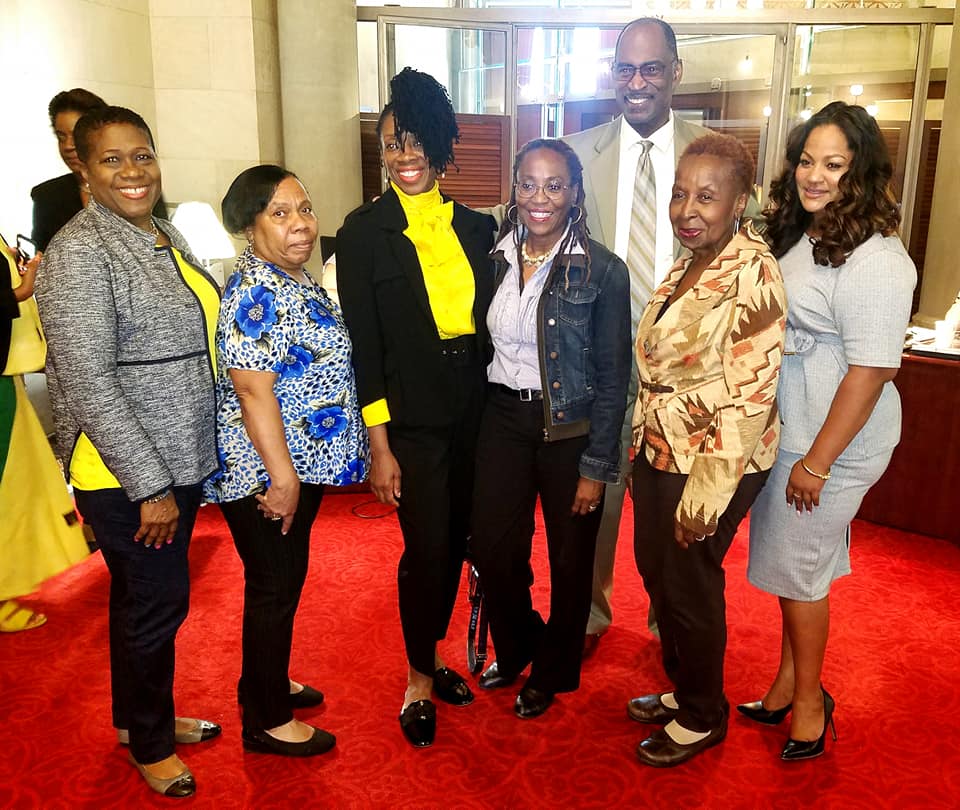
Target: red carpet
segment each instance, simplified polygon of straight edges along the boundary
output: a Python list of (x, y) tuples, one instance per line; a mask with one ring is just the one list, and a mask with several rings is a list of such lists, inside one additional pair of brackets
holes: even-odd
[[(471, 707), (438, 706), (439, 736), (432, 750), (412, 750), (396, 723), (406, 677), (395, 595), (395, 565), (401, 544), (395, 517), (363, 521), (350, 511), (370, 496), (328, 496), (315, 529), (311, 571), (298, 620), (292, 675), (324, 690), (327, 704), (299, 716), (334, 732), (339, 740), (334, 753), (302, 762), (242, 752), (234, 697), (239, 664), (241, 571), (218, 510), (203, 509), (192, 548), (193, 606), (178, 641), (177, 704), (179, 713), (213, 719), (225, 726), (223, 736), (206, 745), (179, 747), (198, 779), (198, 795), (181, 804), (199, 808), (576, 808), (583, 807), (732, 808), (944, 808), (960, 806), (960, 755), (957, 728), (960, 711), (960, 547), (859, 522), (854, 529), (854, 574), (834, 587), (832, 636), (823, 680), (837, 700), (836, 722), (840, 737), (819, 760), (787, 765), (777, 758), (787, 728), (758, 727), (734, 713), (726, 742), (678, 769), (658, 771), (639, 765), (632, 754), (645, 729), (625, 718), (627, 698), (665, 687), (654, 642), (645, 631), (647, 603), (633, 564), (627, 514), (618, 557), (615, 625), (586, 664), (580, 691), (559, 697), (545, 717), (522, 722), (512, 714), (513, 690), (479, 693)], [(115, 743), (109, 715), (106, 609), (108, 577), (98, 555), (50, 583), (30, 605), (42, 607), (50, 621), (38, 630), (0, 637), (0, 808), (172, 807), (177, 802), (151, 794)], [(775, 602), (745, 582), (746, 543), (743, 532), (729, 554), (727, 693), (732, 703), (759, 697), (777, 661), (778, 617)], [(465, 590), (443, 653), (448, 663), (463, 671), (468, 607)], [(541, 542), (535, 564), (541, 605), (546, 580)]]

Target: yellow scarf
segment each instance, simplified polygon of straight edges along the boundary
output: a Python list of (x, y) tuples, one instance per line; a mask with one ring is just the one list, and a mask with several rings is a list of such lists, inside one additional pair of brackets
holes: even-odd
[(432, 313), (440, 336), (444, 339), (475, 333), (472, 312), (475, 294), (474, 276), (468, 260), (452, 226), (453, 201), (444, 202), (437, 183), (429, 191), (415, 195), (407, 195), (391, 182), (409, 224), (403, 233), (414, 245), (421, 267)]

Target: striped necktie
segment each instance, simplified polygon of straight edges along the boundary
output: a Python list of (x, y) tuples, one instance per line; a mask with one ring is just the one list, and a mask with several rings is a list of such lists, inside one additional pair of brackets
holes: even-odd
[(632, 330), (635, 336), (640, 317), (653, 292), (655, 272), (657, 211), (656, 204), (656, 181), (650, 154), (653, 142), (644, 139), (641, 143), (642, 150), (637, 165), (630, 222), (628, 247), (626, 261), (630, 275)]

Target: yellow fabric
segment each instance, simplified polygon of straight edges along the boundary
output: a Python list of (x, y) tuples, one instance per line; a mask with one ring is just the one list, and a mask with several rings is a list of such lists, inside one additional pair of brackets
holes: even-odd
[[(78, 489), (89, 490), (121, 488), (121, 484), (110, 471), (87, 436), (81, 432), (70, 459), (69, 472), (71, 484)], [(206, 330), (209, 354), (213, 368), (213, 378), (216, 379), (216, 357), (215, 336), (220, 300), (216, 290), (202, 274), (185, 260), (176, 248), (171, 249), (181, 275), (200, 302), (206, 324)]]
[(371, 427), (386, 423), (390, 421), (390, 414), (386, 398), (382, 398), (362, 408), (361, 412), (364, 422), (367, 427)]
[(473, 309), (475, 287), (472, 269), (452, 225), (453, 201), (443, 202), (438, 183), (429, 191), (416, 195), (408, 195), (391, 183), (399, 199), (408, 223), (404, 233), (414, 245), (421, 267), (431, 309), (440, 337), (446, 339), (474, 333)]
[(79, 522), (75, 520), (74, 507), (55, 458), (38, 419), (29, 401), (22, 379), (14, 376), (16, 403), (8, 453), (0, 488), (0, 556), (4, 561), (0, 568), (0, 601), (31, 593), (44, 581), (86, 557), (88, 551)]
[[(18, 303), (19, 317), (12, 320), (9, 352), (5, 367), (0, 369), (0, 373), (9, 376), (40, 371), (44, 368), (46, 353), (46, 344), (35, 298), (31, 297)], [(13, 251), (0, 237), (0, 250), (8, 266), (11, 282), (11, 287), (15, 290), (23, 283)]]
[(184, 260), (180, 252), (175, 248), (171, 248), (181, 274), (187, 284), (199, 300), (205, 317), (208, 348), (215, 379), (216, 375), (216, 332), (220, 303), (219, 295), (208, 279), (199, 271)]

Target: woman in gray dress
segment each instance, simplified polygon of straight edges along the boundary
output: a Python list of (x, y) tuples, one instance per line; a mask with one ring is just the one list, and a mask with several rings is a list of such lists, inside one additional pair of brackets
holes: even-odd
[(823, 753), (827, 725), (831, 726), (835, 702), (820, 683), (829, 625), (829, 592), (832, 581), (848, 573), (850, 525), (866, 492), (885, 470), (900, 435), (900, 400), (892, 381), (899, 369), (903, 339), (910, 315), (916, 270), (897, 234), (901, 214), (890, 186), (892, 165), (878, 125), (862, 107), (834, 101), (792, 132), (787, 143), (787, 169), (772, 185), (766, 237), (780, 263), (789, 301), (786, 346), (778, 391), (783, 426), (777, 463), (751, 513), (749, 582), (779, 597), (782, 619), (782, 644), (779, 671), (761, 700), (737, 706), (741, 713), (758, 722), (777, 725), (792, 710), (789, 736), (780, 756), (785, 760), (809, 759)]

